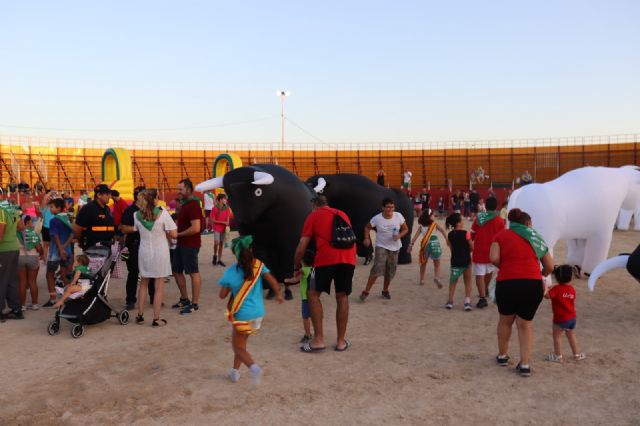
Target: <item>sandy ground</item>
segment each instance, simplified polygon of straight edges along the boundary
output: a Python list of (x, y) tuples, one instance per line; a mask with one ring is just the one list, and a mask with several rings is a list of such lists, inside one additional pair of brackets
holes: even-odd
[[(249, 340), (249, 350), (265, 370), (261, 385), (253, 386), (247, 369), (237, 385), (225, 378), (231, 364), (230, 328), (223, 315), (225, 303), (217, 298), (217, 281), (224, 269), (210, 266), (212, 237), (205, 236), (200, 262), (204, 278), (202, 309), (191, 316), (181, 316), (167, 307), (162, 313), (170, 325), (157, 329), (132, 323), (123, 327), (114, 319), (89, 327), (81, 339), (71, 339), (68, 322), (63, 322), (61, 334), (53, 337), (45, 332), (53, 310), (27, 311), (25, 320), (0, 323), (0, 425), (166, 424), (492, 424), (638, 424), (640, 411), (640, 338), (638, 334), (640, 287), (624, 270), (611, 272), (601, 280), (594, 293), (588, 292), (585, 280), (576, 280), (579, 342), (588, 359), (582, 362), (549, 363), (542, 360), (552, 347), (550, 302), (543, 302), (534, 321), (533, 377), (522, 378), (515, 374), (513, 366), (504, 369), (494, 364), (497, 347), (495, 331), (498, 315), (496, 307), (464, 313), (461, 308), (463, 293), (459, 285), (455, 311), (443, 310), (447, 288), (438, 290), (432, 283), (432, 265), (427, 271), (427, 286), (417, 286), (417, 263), (400, 267), (391, 289), (392, 301), (379, 298), (380, 283), (364, 305), (356, 299), (368, 276), (369, 266), (357, 266), (347, 335), (354, 345), (346, 352), (301, 353), (297, 346), (302, 333), (299, 297), (282, 305), (270, 300), (261, 332)], [(629, 251), (637, 245), (640, 233), (616, 231), (610, 254)], [(334, 299), (324, 296), (327, 343), (335, 341)], [(124, 303), (124, 281), (112, 279), (109, 298), (119, 307)], [(177, 301), (177, 290), (173, 280), (167, 286), (166, 305)], [(43, 303), (46, 288), (42, 269), (38, 280)], [(556, 246), (557, 263), (564, 258), (565, 244)], [(517, 358), (517, 337), (513, 331), (511, 356)], [(230, 263), (233, 255), (227, 250), (223, 259)], [(445, 248), (444, 265), (448, 268), (448, 252)]]

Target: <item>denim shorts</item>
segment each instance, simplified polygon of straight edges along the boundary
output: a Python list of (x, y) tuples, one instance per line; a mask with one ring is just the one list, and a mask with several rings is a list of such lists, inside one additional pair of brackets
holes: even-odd
[(562, 330), (574, 330), (576, 326), (576, 317), (572, 319), (564, 322), (558, 323), (554, 323), (554, 327), (558, 327)]
[(172, 272), (180, 274), (184, 273), (188, 274), (199, 273), (198, 262), (198, 256), (199, 250), (198, 248), (184, 247), (179, 246), (174, 250), (173, 259), (171, 260)]

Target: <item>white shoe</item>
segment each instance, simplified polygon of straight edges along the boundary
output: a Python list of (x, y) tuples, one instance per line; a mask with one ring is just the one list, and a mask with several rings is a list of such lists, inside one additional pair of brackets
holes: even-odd
[(238, 382), (239, 378), (240, 378), (240, 374), (239, 370), (235, 369), (231, 369), (230, 373), (229, 374), (229, 378), (233, 383)]
[(253, 364), (250, 368), (254, 385), (258, 385), (260, 382), (261, 369), (257, 364)]
[(32, 304), (28, 306), (28, 309), (33, 310), (35, 311), (40, 309), (40, 305), (36, 304)]

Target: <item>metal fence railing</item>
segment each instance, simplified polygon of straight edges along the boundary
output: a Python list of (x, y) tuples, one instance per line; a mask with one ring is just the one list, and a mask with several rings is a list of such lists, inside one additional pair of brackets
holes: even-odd
[(489, 141), (461, 141), (412, 143), (287, 144), (285, 150), (279, 150), (279, 143), (252, 143), (240, 144), (134, 141), (121, 141), (42, 138), (0, 135), (0, 186), (15, 185), (22, 180), (31, 187), (37, 186), (74, 191), (91, 188), (101, 180), (101, 159), (106, 148), (124, 147), (130, 149), (134, 183), (158, 188), (162, 191), (173, 191), (181, 178), (190, 177), (195, 183), (211, 177), (213, 160), (222, 152), (233, 152), (239, 155), (244, 164), (276, 163), (290, 170), (303, 179), (318, 173), (358, 173), (374, 179), (378, 170), (383, 169), (386, 174), (386, 185), (400, 187), (403, 171), (407, 168), (413, 172), (413, 188), (434, 187), (468, 187), (471, 182), (486, 186), (510, 186), (525, 173), (529, 173), (535, 181), (548, 181), (571, 169), (588, 165), (614, 167), (629, 164), (638, 164), (640, 157), (640, 134), (625, 135)]

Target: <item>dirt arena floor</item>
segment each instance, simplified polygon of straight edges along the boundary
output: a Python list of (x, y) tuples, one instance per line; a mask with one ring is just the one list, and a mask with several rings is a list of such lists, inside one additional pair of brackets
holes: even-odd
[[(63, 321), (60, 335), (48, 336), (47, 325), (55, 313), (50, 309), (26, 312), (26, 320), (10, 320), (0, 325), (0, 425), (178, 425), (309, 424), (313, 425), (382, 424), (442, 425), (481, 424), (494, 425), (639, 424), (640, 407), (640, 317), (640, 285), (623, 270), (612, 271), (601, 279), (593, 293), (588, 291), (585, 280), (576, 280), (579, 344), (588, 357), (585, 361), (554, 364), (543, 360), (552, 348), (550, 303), (545, 299), (534, 321), (533, 376), (521, 379), (514, 371), (515, 361), (507, 369), (497, 366), (494, 358), (497, 352), (496, 327), (498, 316), (496, 306), (464, 313), (462, 309), (463, 289), (459, 284), (454, 311), (445, 311), (446, 290), (433, 286), (431, 263), (427, 272), (427, 285), (418, 287), (418, 263), (414, 255), (414, 264), (401, 266), (391, 288), (392, 300), (380, 299), (381, 281), (365, 304), (357, 300), (371, 268), (359, 262), (355, 276), (347, 336), (353, 345), (347, 352), (300, 353), (298, 340), (303, 336), (298, 291), (294, 288), (295, 299), (279, 305), (274, 301), (266, 301), (266, 316), (259, 334), (249, 339), (249, 350), (264, 370), (261, 384), (255, 387), (245, 366), (239, 383), (231, 383), (226, 376), (231, 364), (230, 327), (224, 316), (225, 302), (217, 298), (217, 281), (224, 268), (211, 266), (213, 237), (204, 235), (200, 263), (204, 283), (200, 311), (183, 317), (169, 307), (179, 296), (173, 279), (167, 286), (163, 315), (169, 326), (153, 330), (150, 325), (151, 311), (146, 310), (146, 325), (121, 325), (114, 319), (87, 328), (84, 337), (75, 340), (69, 335), (70, 324)], [(610, 255), (631, 251), (640, 242), (639, 232), (615, 232)], [(335, 300), (324, 295), (326, 343), (335, 341)], [(120, 308), (124, 302), (124, 280), (112, 279), (109, 299)], [(43, 268), (39, 274), (40, 303), (45, 302), (46, 288)], [(561, 242), (556, 248), (556, 263), (563, 261), (567, 246)], [(510, 352), (513, 361), (518, 353), (515, 329)], [(446, 247), (442, 265), (448, 268), (449, 253)], [(226, 249), (223, 260), (232, 263), (232, 253)], [(565, 354), (571, 353), (564, 341)]]

